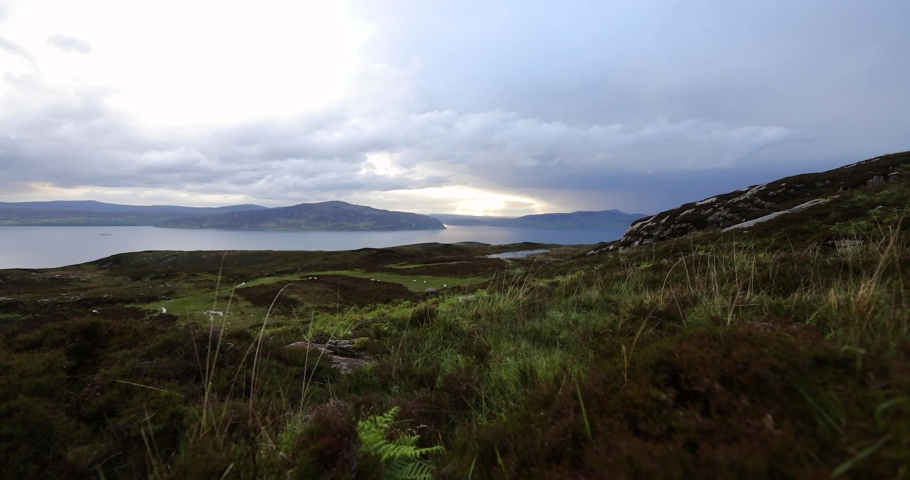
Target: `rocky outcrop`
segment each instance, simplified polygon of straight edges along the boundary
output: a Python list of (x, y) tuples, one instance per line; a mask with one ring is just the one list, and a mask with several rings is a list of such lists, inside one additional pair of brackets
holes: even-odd
[(364, 338), (355, 340), (330, 340), (323, 344), (304, 341), (291, 343), (285, 348), (300, 349), (307, 349), (312, 350), (313, 354), (325, 359), (333, 366), (339, 369), (340, 373), (347, 373), (357, 367), (365, 365), (369, 362), (360, 351), (359, 344), (369, 340)]
[(685, 204), (677, 208), (641, 219), (632, 224), (623, 237), (612, 248), (646, 245), (654, 242), (682, 236), (707, 228), (728, 228), (766, 217), (770, 219), (788, 210), (807, 207), (811, 201), (836, 195), (841, 192), (861, 187), (872, 187), (896, 182), (901, 174), (898, 170), (905, 165), (910, 165), (910, 152), (902, 152), (878, 157), (824, 172), (798, 175)]

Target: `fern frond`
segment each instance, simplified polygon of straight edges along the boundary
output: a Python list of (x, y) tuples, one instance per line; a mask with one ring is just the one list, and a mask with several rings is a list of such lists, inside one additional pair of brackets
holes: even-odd
[(403, 459), (399, 459), (387, 468), (386, 473), (389, 478), (408, 480), (431, 480), (433, 471), (432, 466), (427, 463), (423, 462), (404, 461)]
[(372, 455), (380, 458), (383, 468), (384, 478), (395, 480), (428, 480), (432, 478), (433, 468), (425, 458), (434, 454), (442, 453), (444, 450), (442, 446), (423, 448), (417, 446), (420, 435), (400, 435), (393, 441), (388, 441), (388, 433), (399, 411), (399, 407), (394, 407), (384, 414), (371, 417), (358, 423), (357, 429), (361, 444), (361, 454)]

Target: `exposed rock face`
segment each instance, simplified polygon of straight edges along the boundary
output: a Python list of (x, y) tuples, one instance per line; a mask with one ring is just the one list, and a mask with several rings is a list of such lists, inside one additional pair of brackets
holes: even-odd
[(788, 209), (775, 212), (767, 215), (730, 226), (723, 229), (724, 232), (734, 229), (743, 228), (748, 228), (758, 223), (770, 220), (784, 214), (797, 212), (816, 205), (828, 202), (831, 199), (836, 197), (829, 197), (821, 199), (814, 199), (794, 207)]
[(835, 195), (840, 192), (863, 186), (876, 186), (897, 181), (900, 167), (910, 163), (910, 152), (902, 152), (878, 157), (824, 172), (798, 175), (720, 195), (699, 201), (685, 204), (677, 208), (641, 219), (632, 224), (618, 244), (622, 247), (645, 245), (658, 241), (683, 236), (699, 230), (715, 227), (726, 228), (792, 208), (813, 200)]

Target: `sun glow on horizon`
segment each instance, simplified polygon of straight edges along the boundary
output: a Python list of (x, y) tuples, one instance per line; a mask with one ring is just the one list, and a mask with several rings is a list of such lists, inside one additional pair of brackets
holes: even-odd
[[(354, 195), (349, 198), (331, 198), (365, 206), (426, 214), (444, 213), (474, 216), (518, 216), (552, 212), (553, 206), (531, 198), (505, 194), (464, 186), (447, 186), (408, 190), (397, 190), (365, 195)], [(30, 183), (27, 192), (17, 192), (17, 199), (0, 201), (23, 201), (88, 200), (127, 205), (176, 205), (198, 207), (214, 207), (243, 204), (256, 204), (272, 208), (289, 206), (298, 203), (316, 203), (330, 199), (324, 198), (288, 202), (254, 198), (247, 195), (230, 193), (210, 194), (159, 188), (146, 188), (61, 187), (45, 183)]]
[(519, 216), (531, 214), (545, 213), (552, 210), (552, 205), (533, 198), (506, 194), (468, 186), (446, 186), (417, 189), (388, 191), (369, 195), (357, 195), (356, 200), (373, 206), (380, 205), (384, 208), (390, 208), (427, 214), (438, 213), (478, 216)]

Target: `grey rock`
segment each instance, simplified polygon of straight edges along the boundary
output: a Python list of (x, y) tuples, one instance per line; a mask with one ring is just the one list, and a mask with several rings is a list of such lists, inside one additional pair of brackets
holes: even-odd
[(325, 344), (325, 348), (331, 352), (340, 354), (351, 355), (358, 355), (354, 351), (354, 341), (350, 340), (330, 340)]
[(367, 359), (362, 358), (362, 356), (353, 350), (354, 341), (350, 340), (330, 340), (324, 344), (302, 341), (289, 344), (284, 348), (299, 349), (309, 349), (315, 352), (343, 373), (348, 373), (355, 368), (369, 363)]

